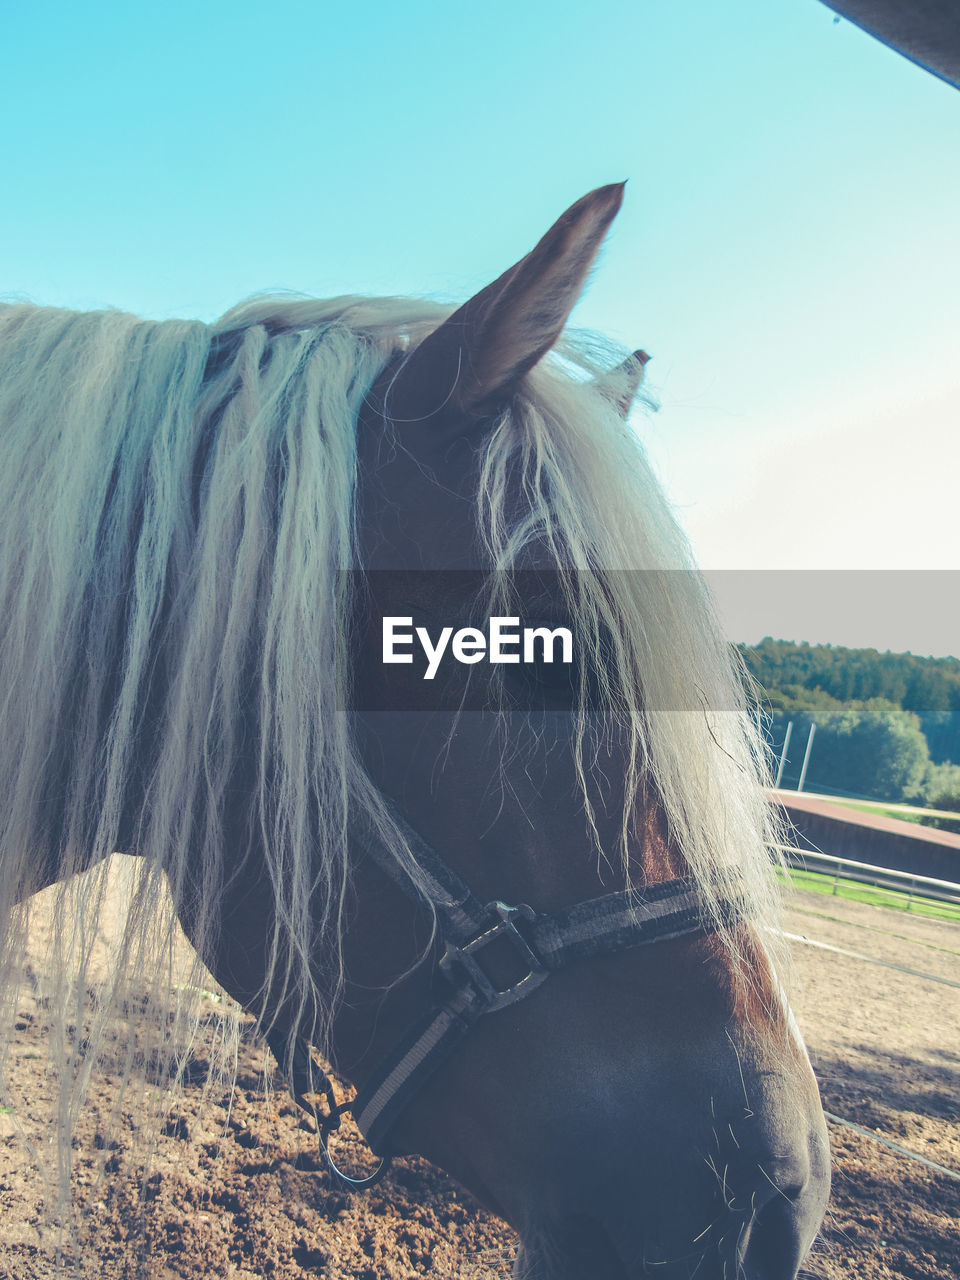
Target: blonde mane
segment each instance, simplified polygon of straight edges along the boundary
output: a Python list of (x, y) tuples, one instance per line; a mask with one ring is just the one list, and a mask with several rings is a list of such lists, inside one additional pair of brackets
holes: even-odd
[[(204, 981), (177, 967), (169, 889), (194, 897), (200, 951), (216, 948), (218, 898), (233, 869), (222, 832), (239, 761), (253, 757), (257, 784), (243, 801), (250, 830), (258, 831), (279, 911), (267, 981), (306, 1022), (302, 1032), (322, 1049), (342, 982), (343, 909), (350, 875), (346, 836), (349, 814), (360, 806), (414, 880), (418, 868), (356, 753), (342, 692), (349, 666), (343, 570), (355, 567), (356, 424), (365, 396), (390, 358), (416, 345), (450, 310), (410, 299), (253, 300), (214, 323), (144, 321), (117, 311), (81, 314), (23, 305), (0, 309), (0, 520), (0, 685), (4, 729), (0, 742), (0, 932), (3, 1016), (14, 1017), (26, 946), (29, 898), (54, 854), (63, 874), (48, 940), (62, 1029), (52, 1039), (61, 1092), (55, 1109), (66, 1178), (71, 1132), (93, 1061), (107, 1053), (113, 1011), (138, 984), (161, 1004)], [(619, 356), (599, 341), (569, 339), (531, 374), (486, 443), (478, 491), (478, 532), (493, 566), (509, 569), (536, 538), (554, 547), (572, 616), (593, 643), (606, 706), (633, 743), (618, 856), (628, 860), (635, 801), (651, 785), (708, 911), (717, 909), (720, 877), (733, 874), (760, 920), (772, 920), (777, 895), (769, 852), (774, 822), (763, 796), (764, 749), (730, 649), (722, 640), (706, 590), (636, 436), (590, 380), (615, 364)], [(137, 854), (123, 920), (106, 951), (95, 942), (108, 925), (108, 858), (116, 851)], [(124, 1074), (161, 1049), (181, 1065), (198, 1020), (192, 1013), (178, 1042), (167, 1029), (121, 1053)], [(577, 755), (585, 794), (598, 731), (581, 706)], [(323, 992), (315, 989), (318, 937), (329, 960)], [(519, 480), (526, 507), (519, 522), (506, 500)], [(143, 798), (125, 831), (131, 793)]]

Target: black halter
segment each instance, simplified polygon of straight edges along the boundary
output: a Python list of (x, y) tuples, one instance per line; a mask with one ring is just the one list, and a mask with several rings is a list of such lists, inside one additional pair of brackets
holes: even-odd
[[(677, 879), (594, 898), (546, 915), (525, 904), (481, 903), (462, 880), (396, 812), (393, 817), (420, 869), (423, 889), (415, 885), (369, 827), (358, 833), (358, 840), (383, 871), (420, 906), (426, 901), (435, 910), (438, 935), (444, 947), (437, 966), (443, 995), (384, 1056), (352, 1100), (337, 1104), (331, 1079), (316, 1066), (306, 1042), (294, 1040), (290, 1068), (292, 1096), (317, 1120), (322, 1154), (336, 1184), (354, 1190), (370, 1186), (381, 1177), (391, 1162), (389, 1135), (405, 1107), (480, 1018), (527, 997), (555, 971), (569, 963), (591, 956), (717, 928), (743, 915), (743, 903), (736, 892), (721, 894), (719, 909), (706, 916), (693, 880)], [(373, 1176), (351, 1179), (334, 1164), (327, 1144), (345, 1112), (352, 1112), (363, 1137), (382, 1161)], [(484, 964), (484, 951), (495, 942), (512, 949), (517, 974), (508, 986), (500, 987)], [(281, 1064), (286, 1058), (287, 1039), (273, 1031), (267, 1039)], [(323, 1094), (329, 1110), (321, 1114), (307, 1099), (310, 1094)]]

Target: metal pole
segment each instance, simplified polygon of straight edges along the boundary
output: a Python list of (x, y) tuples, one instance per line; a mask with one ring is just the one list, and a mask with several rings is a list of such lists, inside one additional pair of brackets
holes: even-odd
[(816, 725), (815, 723), (811, 723), (800, 775), (797, 791), (801, 792), (803, 788), (812, 746)]
[(792, 719), (788, 723), (783, 744), (778, 767), (775, 784), (776, 788), (780, 788), (783, 773), (786, 761), (788, 748), (791, 736), (793, 725)]

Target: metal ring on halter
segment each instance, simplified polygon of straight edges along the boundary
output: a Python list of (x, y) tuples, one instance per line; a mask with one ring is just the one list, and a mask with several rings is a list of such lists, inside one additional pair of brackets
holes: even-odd
[[(319, 1115), (318, 1143), (329, 1174), (336, 1185), (341, 1189), (353, 1191), (365, 1190), (380, 1181), (392, 1163), (392, 1156), (380, 1157), (380, 1163), (372, 1174), (364, 1177), (354, 1178), (342, 1171), (335, 1162), (328, 1148), (328, 1140), (331, 1134), (339, 1130), (341, 1116), (352, 1109), (353, 1100), (332, 1106), (328, 1115)], [(330, 1089), (324, 1091), (332, 1105), (333, 1097), (332, 1084)]]
[[(310, 1045), (302, 1037), (295, 1037), (289, 1057), (290, 1092), (294, 1100), (301, 1109), (316, 1125), (319, 1146), (327, 1170), (335, 1186), (345, 1190), (363, 1190), (373, 1185), (381, 1179), (392, 1163), (392, 1156), (383, 1157), (373, 1174), (362, 1178), (352, 1178), (337, 1166), (328, 1148), (329, 1137), (340, 1128), (341, 1115), (352, 1110), (356, 1098), (342, 1104), (337, 1102), (334, 1085), (329, 1076), (313, 1059)], [(288, 1047), (285, 1037), (271, 1029), (266, 1038), (278, 1062), (282, 1064), (288, 1060)], [(326, 1112), (321, 1110), (318, 1103), (321, 1098), (326, 1105)]]

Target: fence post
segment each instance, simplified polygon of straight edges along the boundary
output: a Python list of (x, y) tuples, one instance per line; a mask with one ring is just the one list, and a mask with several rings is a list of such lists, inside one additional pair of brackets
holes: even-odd
[(802, 792), (807, 771), (814, 736), (816, 728), (816, 724), (812, 722), (810, 728), (797, 789), (798, 792)]
[(777, 772), (775, 785), (778, 790), (780, 787), (786, 761), (788, 748), (792, 732), (793, 724), (792, 720), (788, 722), (786, 730)]

